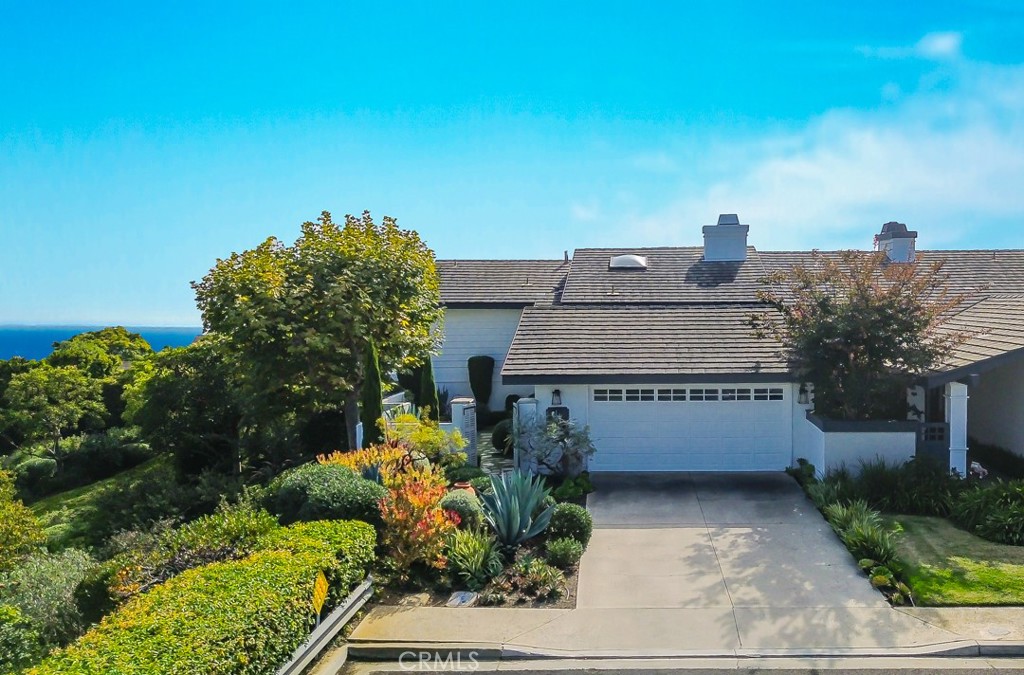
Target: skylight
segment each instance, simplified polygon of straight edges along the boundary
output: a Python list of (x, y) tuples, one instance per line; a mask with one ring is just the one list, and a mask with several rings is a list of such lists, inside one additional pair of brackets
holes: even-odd
[(623, 255), (611, 256), (609, 264), (609, 269), (647, 269), (647, 257), (634, 254), (621, 254)]

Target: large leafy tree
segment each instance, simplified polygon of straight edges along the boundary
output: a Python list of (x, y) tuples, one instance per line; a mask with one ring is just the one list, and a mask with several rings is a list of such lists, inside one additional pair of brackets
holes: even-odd
[(22, 421), (18, 415), (8, 409), (5, 394), (9, 383), (14, 376), (27, 371), (36, 366), (37, 362), (16, 356), (6, 360), (0, 360), (0, 454), (6, 454), (16, 449), (25, 440), (25, 433), (22, 427)]
[(48, 454), (56, 461), (56, 471), (62, 473), (65, 458), (60, 441), (66, 434), (75, 432), (84, 420), (101, 418), (106, 411), (102, 403), (100, 382), (89, 377), (77, 368), (70, 366), (57, 367), (47, 363), (42, 363), (37, 366), (13, 376), (10, 381), (4, 396), (8, 412), (17, 419), (30, 439), (47, 441)]
[(151, 346), (140, 334), (131, 332), (122, 326), (104, 328), (98, 331), (83, 332), (67, 340), (55, 343), (53, 352), (46, 358), (46, 362), (55, 366), (74, 366), (90, 377), (99, 381), (101, 385), (104, 405), (107, 410), (105, 422), (109, 425), (119, 425), (124, 409), (123, 393), (125, 388), (138, 374), (140, 364), (154, 354)]
[(306, 419), (318, 413), (344, 411), (350, 446), (354, 444), (360, 394), (365, 378), (366, 355), (371, 342), (376, 345), (383, 373), (418, 363), (437, 346), (439, 337), (434, 328), (442, 318), (439, 302), (439, 281), (432, 252), (414, 231), (400, 229), (394, 218), (386, 217), (377, 225), (367, 211), (360, 217), (346, 216), (344, 226), (336, 225), (326, 210), (316, 222), (303, 223), (301, 236), (289, 247), (272, 237), (255, 248), (219, 261), (201, 281), (193, 284), (206, 329), (224, 335), (238, 364), (247, 426), (297, 413)]
[(241, 459), (239, 442), (241, 417), (236, 398), (237, 385), (236, 376), (228, 357), (225, 338), (214, 335), (204, 336), (188, 347), (163, 350), (145, 363), (137, 380), (127, 386), (125, 419), (140, 426), (144, 436), (154, 449), (172, 455), (176, 469), (181, 476), (197, 475), (206, 470), (238, 474)]
[(754, 314), (750, 321), (758, 335), (780, 341), (794, 371), (813, 386), (815, 411), (822, 416), (849, 420), (906, 418), (906, 389), (917, 377), (939, 366), (952, 350), (970, 336), (946, 327), (951, 312), (967, 300), (967, 295), (953, 292), (941, 262), (925, 265), (919, 262), (891, 263), (883, 253), (846, 251), (835, 254), (814, 253), (809, 263), (767, 276), (760, 298), (776, 310)]

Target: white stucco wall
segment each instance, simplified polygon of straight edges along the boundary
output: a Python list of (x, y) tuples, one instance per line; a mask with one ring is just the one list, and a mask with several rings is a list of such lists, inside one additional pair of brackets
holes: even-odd
[(570, 418), (576, 421), (581, 426), (589, 425), (590, 387), (586, 385), (536, 385), (535, 390), (535, 395), (538, 400), (538, 408), (542, 415), (551, 405), (552, 391), (557, 388), (561, 393), (562, 405), (569, 408)]
[(900, 432), (824, 432), (807, 419), (805, 423), (810, 429), (810, 446), (812, 453), (820, 456), (820, 464), (816, 463), (810, 457), (806, 458), (814, 463), (820, 474), (844, 466), (854, 472), (858, 471), (862, 462), (870, 462), (881, 458), (891, 465), (900, 465), (913, 458), (916, 452), (916, 433), (912, 431)]
[(824, 451), (823, 438), (816, 427), (808, 422), (806, 416), (807, 412), (813, 408), (813, 398), (806, 404), (799, 404), (799, 384), (793, 384), (791, 389), (792, 413), (792, 430), (793, 448), (791, 466), (797, 466), (797, 460), (802, 458), (814, 465), (818, 474), (823, 476), (824, 464)]
[(982, 374), (977, 385), (969, 388), (968, 415), (968, 433), (981, 442), (999, 446), (1024, 456), (1024, 359)]
[(478, 355), (488, 355), (495, 359), (492, 396), (489, 404), (492, 409), (503, 409), (505, 397), (510, 394), (526, 395), (533, 391), (533, 386), (506, 386), (501, 383), (500, 372), (520, 319), (521, 309), (449, 309), (445, 310), (444, 337), (441, 353), (433, 358), (433, 364), (435, 380), (439, 388), (447, 388), (452, 398), (473, 395), (470, 387), (467, 362), (470, 357)]

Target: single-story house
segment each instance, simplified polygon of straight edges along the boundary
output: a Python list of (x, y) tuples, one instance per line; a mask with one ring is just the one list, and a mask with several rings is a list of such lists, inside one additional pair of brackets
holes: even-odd
[[(746, 244), (749, 227), (730, 214), (703, 228), (704, 247), (614, 248), (579, 249), (557, 260), (440, 260), (441, 294), (445, 310), (445, 340), (433, 363), (436, 381), (454, 396), (471, 396), (466, 359), (484, 353), (497, 361), (491, 407), (502, 407), (507, 394), (534, 395), (542, 411), (548, 406), (563, 405), (578, 422), (589, 426), (597, 449), (590, 466), (592, 471), (779, 471), (804, 456), (826, 467), (857, 459), (864, 436), (855, 434), (838, 446), (825, 437), (852, 431), (808, 416), (811, 398), (772, 341), (754, 337), (746, 319), (764, 308), (756, 294), (765, 275), (809, 260), (811, 251), (760, 251)], [(909, 394), (923, 413), (916, 421), (876, 426), (871, 447), (892, 445), (897, 456), (911, 456), (925, 445), (950, 455), (950, 466), (965, 472), (967, 435), (1024, 454), (1024, 250), (915, 251), (916, 232), (891, 222), (874, 239), (894, 262), (944, 260), (953, 285), (976, 295), (954, 319), (958, 325), (981, 332), (957, 350), (944, 369), (927, 375)]]

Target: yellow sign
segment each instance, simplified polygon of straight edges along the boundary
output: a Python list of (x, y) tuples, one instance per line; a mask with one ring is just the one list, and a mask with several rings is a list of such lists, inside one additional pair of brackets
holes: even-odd
[(328, 582), (323, 572), (319, 571), (314, 584), (314, 589), (312, 603), (318, 617), (326, 600), (328, 592)]

